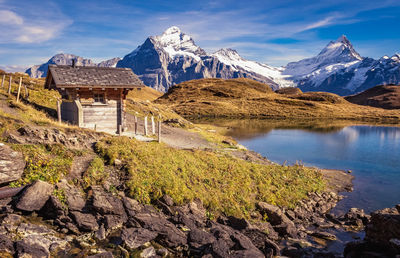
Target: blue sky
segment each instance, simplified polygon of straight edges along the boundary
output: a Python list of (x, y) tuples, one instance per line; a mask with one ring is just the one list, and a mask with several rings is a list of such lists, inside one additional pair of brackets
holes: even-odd
[(400, 1), (396, 0), (329, 0), (323, 1), (283, 0), (279, 1), (259, 0), (235, 1), (228, 0), (182, 1), (152, 0), (138, 1), (126, 0), (122, 1), (100, 0), (85, 1), (71, 0), (67, 1), (49, 0), (0, 0), (0, 67), (5, 67), (18, 69), (47, 61), (53, 55), (61, 52), (74, 54), (99, 61), (114, 57), (122, 57), (132, 51), (150, 35), (158, 35), (171, 26), (175, 25), (194, 38), (195, 43), (210, 53), (224, 47), (236, 49), (245, 58), (273, 65), (281, 65), (317, 54), (330, 40), (334, 40), (343, 34), (347, 36), (361, 55), (375, 58), (400, 52)]

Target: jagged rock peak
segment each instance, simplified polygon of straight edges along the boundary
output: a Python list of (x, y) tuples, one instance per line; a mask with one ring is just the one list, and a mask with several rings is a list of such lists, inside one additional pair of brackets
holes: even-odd
[(347, 62), (351, 61), (362, 60), (363, 59), (355, 49), (351, 43), (345, 35), (341, 35), (336, 41), (331, 41), (319, 54), (319, 56), (323, 56), (326, 58), (334, 58), (341, 57), (344, 59), (341, 61), (345, 61)]
[(163, 48), (173, 56), (175, 55), (177, 51), (183, 52), (190, 53), (201, 56), (202, 55), (206, 55), (206, 52), (198, 46), (195, 43), (192, 37), (182, 32), (181, 29), (176, 26), (172, 26), (163, 32), (163, 34), (158, 36), (150, 37), (156, 44)]
[(214, 53), (213, 52), (213, 56), (229, 58), (229, 59), (236, 60), (243, 59), (236, 50), (229, 48), (223, 48), (221, 49), (220, 49)]

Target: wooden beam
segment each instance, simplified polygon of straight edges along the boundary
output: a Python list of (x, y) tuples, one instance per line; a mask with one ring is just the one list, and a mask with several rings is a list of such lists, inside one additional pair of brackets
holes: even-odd
[(138, 132), (138, 119), (136, 115), (134, 117), (134, 122), (135, 122), (134, 126), (135, 128), (134, 127), (135, 133), (136, 135)]
[(57, 110), (58, 122), (61, 123), (61, 103), (60, 99), (57, 99)]
[(151, 116), (151, 121), (152, 131), (152, 135), (155, 135), (155, 127), (154, 116)]
[(11, 94), (11, 85), (12, 81), (12, 77), (10, 74), (9, 83), (8, 94)]
[(144, 135), (146, 135), (147, 137), (148, 133), (148, 127), (147, 120), (147, 116), (145, 116), (144, 119)]
[(161, 141), (161, 123), (162, 125), (161, 119), (161, 115), (159, 115), (158, 128), (158, 143), (162, 142)]
[(18, 88), (16, 101), (19, 102), (20, 92), (22, 84), (22, 77), (20, 77), (19, 84)]

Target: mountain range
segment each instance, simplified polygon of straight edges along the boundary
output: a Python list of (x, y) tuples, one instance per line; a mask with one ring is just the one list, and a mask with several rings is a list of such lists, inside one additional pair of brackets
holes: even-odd
[(71, 64), (73, 59), (77, 59), (77, 64), (85, 66), (127, 67), (132, 69), (145, 84), (160, 91), (167, 91), (171, 86), (188, 80), (204, 78), (232, 78), (245, 77), (268, 84), (274, 89), (292, 86), (297, 87), (304, 91), (325, 91), (345, 95), (353, 94), (378, 85), (395, 84), (400, 83), (400, 57), (398, 53), (391, 57), (385, 56), (377, 60), (359, 55), (345, 35), (335, 41), (331, 41), (319, 54), (314, 57), (304, 59), (297, 62), (292, 62), (282, 67), (275, 67), (257, 62), (244, 59), (233, 49), (221, 49), (211, 54), (196, 45), (192, 37), (183, 33), (178, 27), (174, 26), (169, 28), (161, 35), (148, 37), (143, 43), (122, 59), (114, 58), (97, 64), (88, 59), (68, 54), (59, 54), (53, 57), (45, 64), (33, 66), (26, 71), (32, 77), (45, 77), (48, 64)]

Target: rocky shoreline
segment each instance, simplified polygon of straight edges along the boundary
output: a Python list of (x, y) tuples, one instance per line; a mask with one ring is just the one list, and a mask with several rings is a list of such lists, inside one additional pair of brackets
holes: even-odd
[[(367, 224), (367, 236), (374, 235), (379, 236), (379, 229), (370, 227), (371, 222), (377, 224), (379, 214), (370, 216), (364, 214), (362, 210), (352, 209), (343, 216), (339, 217), (326, 213), (342, 198), (335, 193), (311, 193), (308, 200), (303, 202), (294, 209), (282, 209), (273, 205), (261, 202), (257, 206), (257, 210), (250, 220), (229, 217), (209, 218), (201, 202), (197, 200), (183, 206), (176, 206), (170, 197), (165, 196), (152, 205), (143, 205), (119, 192), (111, 193), (96, 185), (90, 189), (85, 199), (84, 192), (63, 180), (55, 186), (39, 181), (27, 187), (17, 197), (1, 199), (0, 254), (12, 257), (68, 257), (72, 256), (83, 257), (129, 257), (128, 253), (135, 253), (140, 257), (194, 256), (195, 257), (271, 257), (281, 255), (291, 257), (341, 257), (343, 254), (325, 250), (323, 245), (311, 244), (310, 238), (333, 241), (337, 238), (326, 229), (332, 228), (361, 229)], [(346, 257), (360, 257), (353, 254), (368, 245), (375, 237), (347, 245), (345, 252)], [(54, 195), (55, 189), (64, 191), (66, 199), (62, 201)], [(396, 240), (389, 238), (389, 243), (396, 244)], [(399, 232), (394, 232), (393, 239)]]
[[(64, 179), (54, 185), (39, 181), (20, 189), (9, 189), (0, 197), (0, 257), (176, 257), (272, 257), (277, 256), (300, 257), (393, 257), (399, 253), (400, 225), (399, 205), (391, 209), (386, 209), (367, 215), (362, 210), (354, 208), (340, 217), (329, 212), (343, 197), (340, 192), (351, 190), (351, 176), (344, 172), (332, 170), (321, 170), (328, 183), (327, 191), (322, 193), (310, 193), (307, 200), (302, 200), (296, 208), (290, 209), (262, 202), (257, 203), (257, 209), (246, 219), (222, 216), (215, 218), (207, 212), (200, 200), (195, 200), (185, 205), (176, 205), (170, 197), (166, 195), (150, 205), (144, 205), (125, 195), (123, 189), (98, 186), (93, 186), (84, 190), (70, 181)], [(0, 148), (0, 172), (2, 185), (22, 175), (24, 164), (22, 156), (4, 144)], [(336, 232), (359, 231), (366, 228), (366, 237), (347, 244), (341, 243), (343, 251), (329, 249), (329, 243), (338, 242)], [(267, 160), (249, 151), (244, 158), (263, 163)]]

